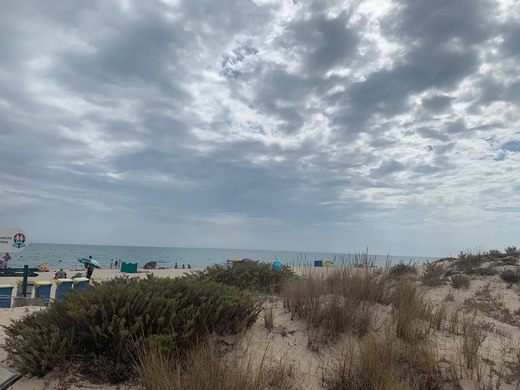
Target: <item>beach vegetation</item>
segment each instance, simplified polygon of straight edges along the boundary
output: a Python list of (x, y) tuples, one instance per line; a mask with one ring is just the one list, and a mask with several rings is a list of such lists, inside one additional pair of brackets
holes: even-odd
[(262, 293), (279, 293), (285, 281), (296, 278), (296, 275), (292, 269), (284, 264), (279, 272), (272, 269), (272, 263), (262, 262), (252, 262), (248, 263), (239, 263), (231, 266), (225, 265), (215, 264), (203, 270), (193, 272), (189, 277), (195, 280), (216, 282), (246, 290)]
[(264, 324), (266, 328), (270, 333), (274, 328), (274, 321), (273, 306), (268, 306), (270, 307), (264, 307)]
[(391, 267), (389, 271), (389, 276), (393, 278), (396, 278), (401, 277), (405, 275), (414, 275), (418, 273), (418, 270), (416, 265), (411, 263), (411, 262), (407, 264), (402, 262), (399, 263)]
[(252, 352), (245, 356), (234, 351), (225, 353), (214, 339), (210, 339), (193, 347), (180, 359), (175, 359), (153, 344), (144, 344), (138, 349), (135, 361), (135, 369), (138, 374), (139, 382), (144, 390), (167, 390), (172, 389), (195, 390), (218, 389), (237, 390), (247, 389), (251, 390), (280, 389), (289, 390), (296, 389), (295, 383), (296, 367), (285, 359), (268, 360), (264, 357), (258, 365)]
[(421, 277), (421, 280), (425, 286), (431, 287), (435, 287), (447, 284), (446, 283), (446, 279), (444, 278), (445, 270), (440, 263), (433, 262), (433, 263), (428, 262), (423, 265), (423, 273)]
[(55, 301), (45, 310), (33, 313), (4, 327), (6, 338), (4, 347), (15, 367), (28, 374), (42, 376), (64, 362), (75, 360), (82, 365), (82, 373), (93, 380), (115, 383), (128, 379), (133, 373), (127, 369), (120, 369), (120, 366), (128, 364), (135, 352), (136, 342), (140, 340), (155, 344), (172, 356), (178, 356), (195, 344), (202, 341), (212, 334), (223, 335), (239, 333), (253, 324), (261, 311), (261, 303), (249, 293), (230, 286), (208, 281), (191, 280), (187, 278), (158, 278), (150, 277), (137, 283), (129, 280), (113, 280), (92, 286), (84, 291), (72, 292), (61, 301)]
[(518, 265), (518, 257), (517, 257), (508, 256), (501, 259), (499, 265), (503, 265), (502, 266), (506, 265), (510, 265), (514, 266)]
[(464, 359), (466, 364), (466, 368), (474, 370), (479, 368), (479, 351), (486, 337), (485, 333), (481, 325), (476, 320), (476, 311), (470, 316), (464, 317), (462, 321), (462, 333), (463, 339), (462, 350)]
[(416, 344), (425, 340), (428, 334), (428, 329), (427, 324), (424, 320), (431, 318), (431, 306), (427, 305), (424, 298), (424, 294), (414, 282), (410, 281), (403, 281), (395, 286), (391, 297), (392, 305), (392, 315), (396, 328), (396, 336), (411, 344)]
[(505, 270), (500, 274), (500, 278), (505, 282), (509, 284), (516, 284), (520, 283), (520, 272), (517, 271), (519, 270)]
[(282, 295), (284, 306), (291, 314), (291, 318), (297, 318), (305, 320), (307, 324), (307, 329), (311, 330), (309, 345), (314, 349), (319, 342), (335, 339), (342, 334), (347, 332), (360, 336), (367, 335), (375, 321), (375, 314), (372, 306), (376, 302), (389, 302), (389, 289), (386, 288), (388, 279), (387, 274), (375, 269), (338, 268), (322, 273), (309, 270), (303, 274), (301, 278), (291, 280), (285, 283)]
[(507, 255), (496, 249), (491, 249), (493, 250), (490, 250), (486, 253), (485, 254), (489, 259), (493, 260), (500, 259), (506, 256), (508, 256)]
[(456, 289), (462, 289), (460, 288), (468, 289), (470, 285), (471, 280), (469, 276), (462, 274), (456, 274), (451, 277), (451, 286)]
[(322, 380), (324, 387), (331, 390), (354, 389), (358, 390), (365, 389), (387, 389), (391, 390), (404, 389), (436, 389), (441, 388), (446, 379), (440, 367), (432, 347), (426, 342), (411, 346), (389, 333), (385, 333), (382, 337), (368, 337), (358, 342), (355, 341), (346, 345), (340, 357), (324, 370)]
[(446, 321), (448, 314), (448, 301), (445, 299), (437, 305), (429, 305), (427, 313), (428, 313), (428, 320), (431, 328), (437, 330), (441, 330)]
[(463, 252), (461, 251), (458, 257), (458, 261), (455, 262), (456, 269), (463, 272), (467, 272), (479, 267), (488, 259), (482, 252), (478, 251), (474, 253), (470, 251)]
[(480, 268), (475, 268), (474, 270), (466, 272), (467, 275), (486, 276), (493, 276), (498, 274), (497, 270), (491, 267), (478, 267)]

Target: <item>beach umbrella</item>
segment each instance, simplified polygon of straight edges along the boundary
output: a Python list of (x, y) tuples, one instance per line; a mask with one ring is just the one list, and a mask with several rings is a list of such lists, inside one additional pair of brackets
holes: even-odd
[(78, 261), (83, 264), (91, 264), (95, 266), (93, 267), (100, 268), (101, 268), (99, 264), (96, 260), (88, 258), (78, 258)]
[(146, 269), (153, 269), (157, 266), (157, 262), (155, 261), (150, 261), (145, 264), (143, 268)]

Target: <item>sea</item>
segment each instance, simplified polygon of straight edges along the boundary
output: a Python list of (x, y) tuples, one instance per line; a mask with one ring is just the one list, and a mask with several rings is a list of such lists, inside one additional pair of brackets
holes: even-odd
[(419, 257), (383, 255), (364, 253), (323, 253), (270, 250), (226, 249), (159, 247), (91, 245), (63, 244), (31, 243), (26, 249), (18, 253), (11, 253), (12, 259), (9, 263), (9, 267), (14, 267), (46, 265), (53, 271), (61, 268), (69, 270), (84, 270), (78, 259), (85, 258), (90, 255), (99, 262), (102, 268), (110, 268), (113, 261), (120, 260), (129, 263), (137, 263), (140, 269), (149, 261), (157, 261), (157, 268), (173, 268), (177, 262), (178, 267), (205, 268), (214, 264), (225, 264), (226, 260), (236, 258), (247, 258), (263, 262), (271, 262), (278, 261), (288, 266), (295, 267), (313, 266), (315, 261), (332, 262), (337, 266), (351, 265), (366, 261), (370, 265), (381, 266), (402, 263), (419, 265), (429, 261), (433, 261), (439, 259), (434, 257)]

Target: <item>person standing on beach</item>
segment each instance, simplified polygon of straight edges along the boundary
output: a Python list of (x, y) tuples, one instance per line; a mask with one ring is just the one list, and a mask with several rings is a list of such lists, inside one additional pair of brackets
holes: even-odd
[[(85, 268), (87, 269), (86, 276), (90, 280), (93, 273), (94, 269), (94, 265), (91, 263), (85, 263)], [(93, 260), (92, 256), (90, 254), (88, 259)]]
[(2, 257), (3, 263), (2, 269), (3, 268), (7, 268), (8, 266), (8, 261), (12, 260), (11, 259), (11, 258), (10, 254), (6, 252), (4, 256)]
[(86, 277), (89, 279), (91, 279), (94, 269), (94, 265), (90, 263), (86, 265), (87, 269)]

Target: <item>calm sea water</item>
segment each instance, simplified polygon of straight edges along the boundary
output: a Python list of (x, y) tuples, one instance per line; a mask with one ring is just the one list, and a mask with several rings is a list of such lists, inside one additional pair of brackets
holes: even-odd
[(323, 260), (334, 261), (338, 265), (344, 265), (359, 262), (368, 257), (369, 262), (375, 265), (384, 265), (388, 262), (395, 264), (400, 262), (420, 264), (438, 258), (360, 254), (309, 253), (267, 250), (219, 249), (185, 248), (157, 247), (119, 246), (77, 245), (32, 243), (24, 251), (11, 255), (10, 267), (18, 267), (26, 264), (32, 267), (41, 264), (47, 264), (51, 270), (62, 268), (71, 270), (77, 268), (83, 270), (83, 266), (76, 259), (91, 255), (105, 268), (110, 268), (111, 261), (120, 259), (126, 262), (137, 263), (139, 268), (143, 267), (145, 263), (152, 260), (158, 262), (158, 267), (172, 268), (177, 261), (179, 267), (190, 264), (192, 268), (203, 268), (215, 264), (223, 264), (226, 260), (237, 257), (246, 258), (267, 262), (279, 261), (284, 264), (294, 267), (299, 266), (312, 265), (315, 260)]

